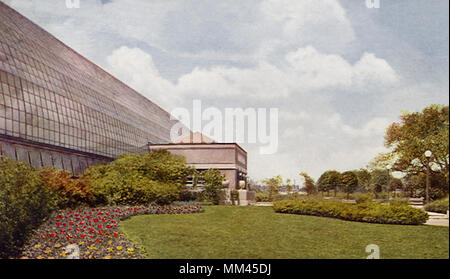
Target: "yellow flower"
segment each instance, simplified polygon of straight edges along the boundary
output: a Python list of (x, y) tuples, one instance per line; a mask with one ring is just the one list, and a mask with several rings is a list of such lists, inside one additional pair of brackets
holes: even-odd
[(119, 251), (120, 251), (124, 248), (122, 246), (118, 246), (115, 248)]
[(62, 257), (66, 258), (67, 256), (67, 255), (65, 251), (62, 251), (61, 254)]
[(38, 249), (42, 247), (42, 245), (38, 244), (37, 244), (33, 247), (37, 249)]
[(58, 248), (62, 247), (61, 246), (60, 244), (57, 244), (53, 247)]
[(50, 257), (47, 259), (55, 259), (55, 257)]
[(128, 255), (129, 253), (130, 255), (134, 253), (135, 249), (134, 251), (134, 248), (130, 248), (132, 249), (128, 249), (127, 253), (128, 251)]
[(85, 242), (82, 242), (78, 243), (79, 246), (81, 246), (85, 244)]
[(104, 259), (111, 259), (111, 256), (109, 255), (107, 256), (105, 256)]
[(44, 253), (49, 254), (53, 251), (52, 250), (48, 248), (44, 251)]
[(110, 247), (109, 249), (108, 247), (108, 251), (112, 253), (114, 252), (114, 248)]
[(98, 250), (96, 249), (98, 248), (93, 245), (92, 245), (88, 248), (91, 250)]
[(37, 259), (44, 259), (44, 257), (42, 256), (38, 256)]
[(111, 245), (112, 243), (112, 241), (108, 241), (108, 244)]

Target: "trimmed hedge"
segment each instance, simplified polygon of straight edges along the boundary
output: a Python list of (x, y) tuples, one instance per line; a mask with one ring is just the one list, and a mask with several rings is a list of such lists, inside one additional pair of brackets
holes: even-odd
[(371, 202), (356, 204), (349, 204), (336, 201), (312, 200), (287, 200), (274, 203), (273, 208), (275, 212), (282, 213), (319, 216), (336, 218), (351, 221), (355, 221), (372, 223), (389, 224), (417, 225), (424, 224), (428, 219), (428, 215), (425, 211), (401, 204), (383, 204)]
[(438, 200), (435, 201), (426, 205), (425, 206), (425, 210), (428, 211), (435, 212), (439, 213), (446, 214), (449, 209), (449, 197), (447, 196), (446, 198)]

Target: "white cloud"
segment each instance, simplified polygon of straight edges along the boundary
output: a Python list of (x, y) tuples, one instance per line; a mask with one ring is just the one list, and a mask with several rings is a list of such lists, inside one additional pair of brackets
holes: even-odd
[(304, 45), (313, 44), (321, 49), (340, 49), (355, 39), (355, 34), (350, 22), (346, 16), (346, 12), (337, 0), (309, 0), (301, 1), (279, 0), (264, 0), (261, 5), (261, 9), (268, 19), (275, 21), (281, 25), (281, 30), (282, 38), (290, 42)]
[(130, 86), (151, 100), (168, 109), (173, 106), (173, 100), (177, 98), (174, 95), (174, 87), (171, 82), (163, 78), (153, 63), (152, 56), (138, 48), (129, 48), (125, 46), (115, 50), (107, 57), (108, 69), (111, 73)]
[(372, 53), (364, 53), (360, 60), (353, 65), (338, 55), (321, 53), (311, 46), (299, 49), (286, 55), (286, 60), (293, 70), (299, 82), (304, 88), (312, 90), (322, 89), (330, 87), (341, 88), (352, 91), (363, 92), (369, 87), (376, 87), (395, 84), (399, 79), (397, 75), (390, 65), (385, 60), (378, 58)]

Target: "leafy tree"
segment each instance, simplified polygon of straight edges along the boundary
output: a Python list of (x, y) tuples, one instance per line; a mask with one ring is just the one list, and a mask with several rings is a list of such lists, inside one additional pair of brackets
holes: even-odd
[(367, 167), (371, 171), (378, 169), (386, 169), (388, 165), (392, 165), (395, 161), (395, 154), (393, 153), (379, 153), (377, 156), (370, 161)]
[(219, 204), (220, 198), (220, 191), (224, 188), (223, 183), (225, 176), (217, 169), (209, 169), (200, 173), (200, 177), (203, 181), (203, 184), (205, 188), (204, 192), (207, 199), (215, 204)]
[(380, 193), (387, 190), (387, 188), (389, 181), (390, 176), (387, 170), (377, 169), (371, 173), (370, 188), (378, 197), (379, 192)]
[(408, 192), (411, 197), (415, 197), (418, 190), (419, 191), (425, 188), (426, 182), (426, 174), (422, 173), (417, 173), (419, 174), (414, 174), (410, 175), (405, 178), (406, 183), (405, 184), (404, 190)]
[(369, 188), (371, 177), (371, 176), (370, 172), (366, 169), (358, 169), (360, 170), (355, 170), (353, 171), (356, 175), (358, 179), (358, 181), (359, 187), (365, 190), (368, 190)]
[(288, 178), (286, 181), (286, 186), (287, 184), (286, 190), (288, 193), (292, 192), (291, 179)]
[(394, 192), (394, 199), (396, 196), (396, 191), (399, 190), (403, 190), (404, 185), (403, 184), (402, 180), (398, 178), (395, 178), (391, 177), (389, 183), (388, 187), (389, 191)]
[(342, 173), (339, 178), (341, 187), (342, 187), (345, 193), (347, 193), (347, 199), (349, 199), (350, 192), (351, 193), (352, 193), (357, 189), (358, 185), (358, 178), (356, 174), (352, 171), (347, 171), (343, 173)]
[(304, 187), (308, 195), (314, 194), (316, 192), (316, 188), (314, 180), (305, 172), (303, 172), (298, 175), (303, 176), (304, 180)]
[(329, 193), (330, 189), (335, 191), (335, 197), (336, 195), (337, 189), (340, 182), (340, 173), (334, 170), (331, 170), (324, 172), (320, 177), (317, 182), (318, 190), (320, 191)]
[(279, 192), (279, 189), (282, 184), (282, 179), (281, 175), (278, 175), (278, 176), (266, 179), (263, 180), (263, 184), (264, 183), (268, 186), (269, 196), (269, 200), (272, 200), (273, 195)]
[[(431, 171), (430, 174), (430, 183), (429, 196), (431, 200), (436, 200), (445, 197), (449, 192), (449, 187), (448, 182), (446, 179), (445, 175), (439, 172)], [(420, 196), (425, 197), (426, 195), (425, 191), (425, 187), (424, 187), (420, 189), (419, 194)]]
[(400, 116), (400, 122), (391, 124), (386, 131), (385, 140), (385, 146), (392, 149), (392, 154), (396, 159), (393, 169), (405, 172), (409, 174), (416, 174), (426, 171), (428, 160), (424, 154), (426, 150), (432, 151), (432, 156), (429, 160), (434, 171), (438, 171), (444, 175), (448, 185), (449, 173), (449, 107), (440, 105), (431, 105), (423, 110), (422, 112), (404, 113)]

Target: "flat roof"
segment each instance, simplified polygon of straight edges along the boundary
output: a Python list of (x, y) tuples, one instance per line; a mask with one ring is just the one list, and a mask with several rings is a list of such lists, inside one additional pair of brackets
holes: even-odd
[(148, 146), (151, 147), (159, 147), (157, 146), (164, 147), (189, 146), (204, 146), (223, 145), (232, 145), (237, 147), (246, 154), (247, 154), (246, 150), (242, 148), (239, 144), (235, 143), (173, 143), (159, 144), (155, 144), (149, 143)]

